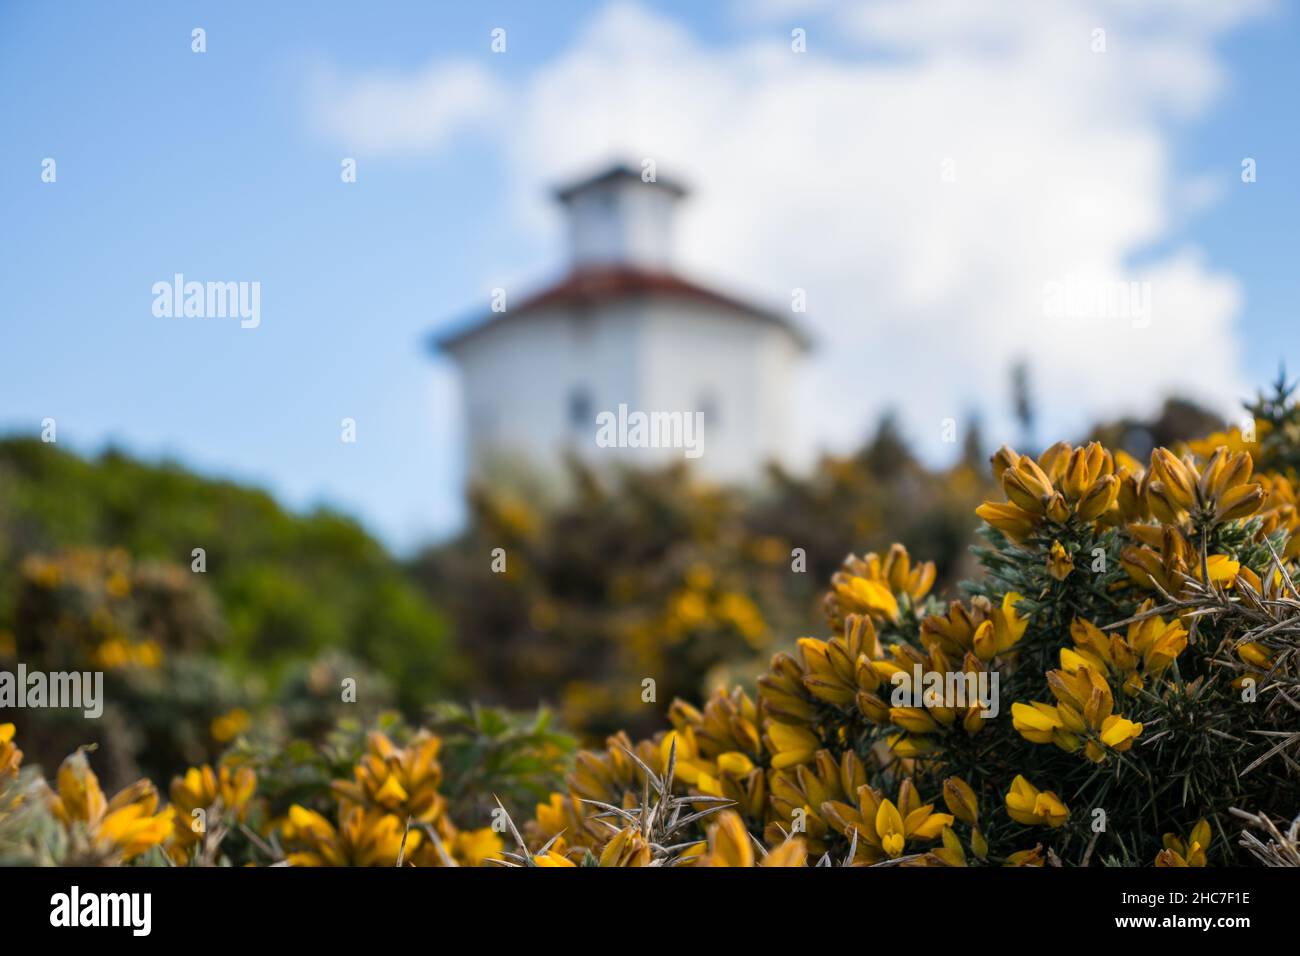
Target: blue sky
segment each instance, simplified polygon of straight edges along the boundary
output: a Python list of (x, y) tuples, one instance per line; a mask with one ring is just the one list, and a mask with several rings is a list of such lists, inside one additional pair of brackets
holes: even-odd
[[(971, 65), (969, 49), (916, 43), (874, 23), (853, 34), (823, 4), (771, 3), (763, 16), (737, 4), (653, 3), (611, 11), (604, 4), (258, 3), (20, 3), (0, 5), (0, 323), (0, 431), (34, 433), (45, 416), (57, 419), (60, 442), (87, 453), (113, 442), (148, 458), (172, 456), (199, 470), (266, 485), (295, 508), (325, 501), (352, 513), (400, 550), (454, 529), (460, 518), (460, 440), (454, 378), (424, 350), (426, 334), (479, 308), (492, 284), (545, 278), (561, 266), (558, 223), (538, 196), (539, 186), (616, 148), (567, 124), (568, 108), (601, 131), (604, 105), (584, 106), (583, 66), (618, 71), (600, 53), (645, 33), (730, 98), (729, 112), (744, 113), (746, 89), (763, 84), (768, 55), (787, 46), (790, 28), (806, 24), (822, 82), (909, 60)], [(1135, 269), (1194, 248), (1196, 269), (1233, 289), (1216, 312), (1183, 327), (1174, 316), (1143, 344), (1157, 365), (1162, 342), (1190, 337), (1173, 366), (1208, 351), (1223, 394), (1272, 377), (1281, 358), (1300, 371), (1295, 225), (1300, 216), (1299, 27), (1295, 7), (1279, 3), (1230, 24), (1197, 25), (1189, 47), (1211, 51), (1216, 90), (1186, 105), (1152, 80), (1152, 108), (1118, 121), (1133, 142), (1158, 141), (1160, 202), (1158, 213), (1102, 247)], [(378, 103), (448, 62), (486, 78), (503, 112), (480, 123), (451, 120), (414, 144), (371, 129), (355, 104), (321, 102), (321, 76), (344, 93), (375, 74), (389, 77)], [(737, 285), (763, 272), (764, 255), (785, 261), (778, 239), (729, 247), (741, 201), (724, 207), (724, 152), (677, 147), (695, 181), (720, 183), (689, 232), (700, 263)], [(151, 286), (179, 272), (198, 280), (260, 281), (263, 323), (256, 330), (219, 320), (169, 320), (153, 316)], [(857, 387), (858, 405), (835, 399), (845, 421), (828, 444), (861, 434), (885, 401)], [(985, 385), (943, 400), (1001, 421), (1006, 396)], [(956, 280), (941, 304), (946, 314), (1000, 293)], [(908, 299), (902, 290), (868, 302), (901, 326)], [(1134, 400), (1149, 405), (1181, 371), (1171, 368)], [(1142, 35), (1186, 40), (1172, 12), (1171, 27), (1144, 25)], [(836, 349), (834, 316), (823, 319), (830, 352), (852, 355), (855, 338)], [(844, 306), (865, 293), (828, 286), (823, 300)], [(358, 158), (359, 182), (340, 182), (340, 159)], [(1238, 182), (1242, 157), (1257, 159), (1258, 183)], [(508, 29), (508, 54), (490, 53), (490, 31)], [(338, 441), (343, 417), (358, 421), (357, 444)], [(758, 287), (771, 296), (801, 279), (794, 273)], [(191, 53), (190, 30), (206, 29), (207, 53)], [(1178, 289), (1177, 301), (1198, 302), (1198, 277)], [(906, 61), (887, 89), (911, 90)], [(658, 128), (647, 120), (628, 147), (640, 147)], [(57, 183), (41, 182), (41, 162), (57, 161)], [(559, 102), (554, 138), (538, 129)], [(756, 137), (746, 149), (766, 155), (760, 118)], [(1169, 69), (1206, 72), (1174, 56)], [(1123, 390), (1124, 382), (1105, 381), (1097, 394)], [(719, 71), (746, 71), (733, 87)], [(955, 242), (935, 258), (963, 256)]]

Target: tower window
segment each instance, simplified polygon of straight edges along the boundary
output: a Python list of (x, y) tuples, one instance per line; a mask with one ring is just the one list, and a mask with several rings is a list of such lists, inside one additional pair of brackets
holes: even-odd
[(593, 403), (590, 394), (585, 388), (576, 387), (570, 391), (568, 399), (568, 416), (571, 427), (582, 428), (592, 425), (594, 421)]
[(703, 414), (703, 422), (711, 429), (717, 428), (720, 420), (719, 409), (719, 404), (715, 395), (711, 392), (706, 392), (699, 397), (697, 404), (697, 410)]

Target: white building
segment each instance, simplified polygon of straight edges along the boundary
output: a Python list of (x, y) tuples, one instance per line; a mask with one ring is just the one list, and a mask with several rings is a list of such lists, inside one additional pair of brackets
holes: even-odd
[[(470, 481), (509, 482), (522, 472), (548, 480), (562, 477), (564, 456), (569, 453), (591, 462), (618, 461), (654, 467), (684, 460), (710, 481), (745, 483), (757, 478), (768, 460), (783, 460), (790, 438), (790, 407), (794, 370), (808, 343), (789, 317), (699, 285), (674, 272), (670, 264), (674, 212), (686, 190), (670, 181), (645, 182), (633, 169), (618, 166), (557, 191), (568, 217), (570, 268), (562, 280), (518, 302), (508, 297), (504, 311), (490, 311), (433, 340), (435, 348), (453, 357), (462, 377)], [(650, 447), (656, 426), (678, 425), (676, 447)], [(636, 431), (636, 413), (660, 413), (647, 430)], [(631, 425), (618, 434), (600, 428), (613, 417)], [(701, 421), (702, 433), (694, 436), (692, 426)], [(665, 426), (658, 437), (672, 442)], [(624, 440), (610, 447), (610, 436)]]

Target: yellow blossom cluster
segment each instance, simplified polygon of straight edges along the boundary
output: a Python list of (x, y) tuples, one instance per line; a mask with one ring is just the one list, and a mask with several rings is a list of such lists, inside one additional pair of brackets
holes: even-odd
[(461, 832), (451, 821), (445, 800), (439, 792), (443, 773), (437, 758), (442, 742), (436, 735), (421, 732), (403, 748), (395, 745), (386, 735), (377, 732), (370, 734), (367, 751), (353, 770), (354, 780), (333, 782), (332, 789), (338, 801), (337, 826), (318, 811), (294, 804), (279, 828), (289, 863), (296, 866), (475, 866), (500, 852), (502, 843), (491, 827)]
[(111, 800), (106, 797), (82, 750), (78, 750), (64, 761), (58, 772), (54, 789), (46, 788), (46, 800), (52, 816), (63, 826), (70, 843), (69, 862), (84, 865), (111, 865), (129, 861), (164, 842), (173, 830), (173, 816), (169, 808), (159, 806), (157, 789), (148, 780), (141, 780), (121, 790)]
[[(528, 831), (556, 861), (652, 866), (654, 846), (636, 827), (611, 827), (592, 806), (636, 808), (647, 789), (647, 774), (660, 775), (675, 760), (675, 784), (685, 795), (727, 802), (680, 861), (718, 866), (805, 865), (814, 857), (858, 866), (900, 861), (924, 865), (1059, 865), (1063, 848), (1091, 855), (1082, 819), (1072, 814), (1051, 774), (1070, 772), (1074, 788), (1091, 778), (1057, 759), (1037, 757), (1039, 744), (1084, 759), (1083, 767), (1131, 758), (1150, 732), (1143, 716), (1200, 699), (1205, 687), (1208, 647), (1186, 660), (1195, 634), (1190, 614), (1166, 605), (1192, 585), (1278, 596), (1286, 575), (1265, 568), (1268, 549), (1276, 546), (1283, 560), (1295, 557), (1296, 499), (1288, 476), (1256, 473), (1250, 448), (1222, 443), (1176, 453), (1156, 447), (1146, 465), (1094, 442), (1077, 447), (1061, 442), (1034, 458), (1003, 447), (992, 461), (1006, 500), (985, 502), (977, 512), (995, 532), (997, 584), (942, 607), (930, 596), (935, 566), (913, 561), (904, 547), (848, 559), (832, 579), (824, 603), (831, 636), (799, 638), (758, 677), (756, 700), (739, 689), (715, 692), (701, 709), (675, 700), (668, 713), (672, 729), (636, 744), (620, 734), (602, 752), (581, 752), (567, 789), (540, 805)], [(1166, 834), (1159, 865), (1202, 865), (1210, 840), (1200, 823), (1186, 840)], [(1266, 641), (1239, 641), (1233, 647), (1244, 679), (1266, 675), (1278, 656)], [(994, 700), (953, 694), (996, 675), (1020, 690), (1003, 716)], [(947, 814), (918, 796), (923, 783), (940, 788)], [(1016, 828), (1038, 828), (1046, 835), (1032, 846), (1016, 846)], [(975, 771), (971, 778), (944, 770), (958, 766)], [(1003, 583), (1018, 578), (1030, 584), (1024, 591)], [(1015, 760), (1038, 770), (1015, 773)], [(1007, 766), (1006, 776), (980, 770)]]

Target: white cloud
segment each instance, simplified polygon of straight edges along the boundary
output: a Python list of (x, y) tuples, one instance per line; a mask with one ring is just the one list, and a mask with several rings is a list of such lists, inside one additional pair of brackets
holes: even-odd
[[(1008, 367), (1026, 358), (1038, 387), (1044, 432), (1079, 428), (1100, 413), (1148, 409), (1170, 392), (1194, 395), (1230, 412), (1242, 391), (1234, 326), (1241, 299), (1237, 284), (1189, 248), (1130, 265), (1152, 246), (1167, 244), (1193, 198), (1212, 195), (1204, 181), (1181, 181), (1172, 170), (1170, 123), (1203, 112), (1226, 80), (1212, 44), (1224, 31), (1266, 5), (1205, 0), (1157, 0), (1139, 9), (1127, 2), (891, 0), (808, 10), (808, 54), (791, 53), (786, 25), (773, 25), (771, 37), (720, 47), (705, 45), (678, 22), (635, 5), (614, 4), (597, 13), (566, 49), (512, 89), (475, 69), (462, 74), (452, 103), (436, 66), (418, 77), (342, 81), (327, 127), (338, 137), (380, 149), (436, 148), (487, 106), (509, 113), (498, 142), (512, 173), (521, 224), (554, 230), (544, 188), (609, 158), (655, 158), (661, 171), (695, 186), (679, 227), (681, 260), (690, 271), (783, 303), (794, 287), (806, 288), (818, 351), (799, 417), (814, 440), (842, 446), (859, 438), (885, 404), (897, 405), (918, 437), (938, 439), (941, 419), (979, 407), (995, 434), (1006, 426)], [(1150, 320), (1050, 315), (1043, 297), (1053, 282), (1109, 291), (1149, 282)], [(1096, 28), (1106, 29), (1106, 53), (1091, 50)], [(845, 54), (845, 43), (859, 44), (871, 54)]]
[(377, 73), (346, 77), (330, 69), (318, 69), (312, 79), (313, 118), (318, 130), (349, 148), (389, 153), (437, 151), (468, 130), (485, 126), (502, 104), (503, 89), (491, 73), (473, 61), (454, 60), (431, 64), (413, 76)]

